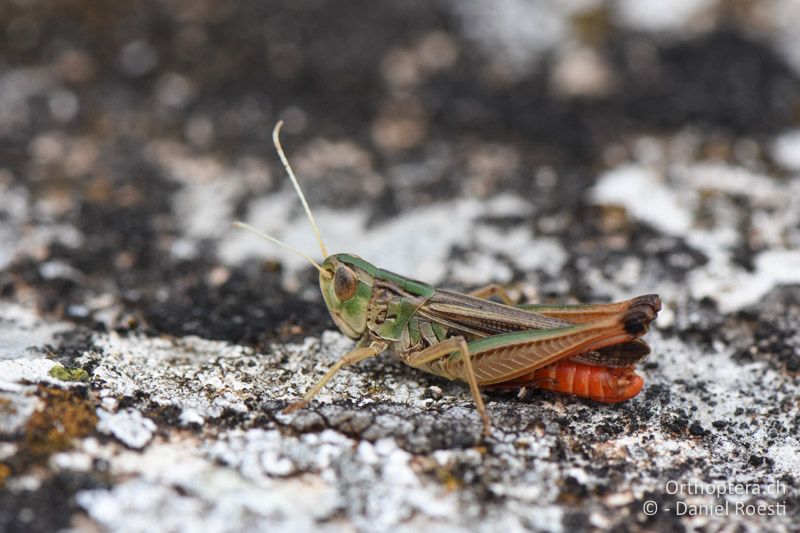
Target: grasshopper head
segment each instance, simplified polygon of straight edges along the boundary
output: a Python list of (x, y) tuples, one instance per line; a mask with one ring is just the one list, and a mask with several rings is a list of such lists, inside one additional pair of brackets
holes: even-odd
[(371, 294), (376, 268), (358, 257), (348, 254), (335, 254), (328, 257), (321, 266), (325, 274), (321, 272), (319, 277), (322, 294), (328, 309), (335, 323), (344, 334), (355, 339), (359, 338), (367, 328), (367, 309)]
[(367, 313), (374, 280), (378, 269), (365, 261), (351, 254), (337, 254), (329, 255), (313, 216), (278, 138), (283, 121), (278, 121), (273, 132), (273, 141), (283, 164), (303, 206), (309, 221), (314, 231), (323, 257), (328, 257), (321, 265), (304, 253), (273, 237), (263, 233), (242, 222), (234, 222), (233, 226), (250, 231), (279, 246), (283, 247), (304, 258), (320, 272), (320, 285), (324, 300), (335, 323), (344, 334), (355, 339), (361, 337), (367, 327)]

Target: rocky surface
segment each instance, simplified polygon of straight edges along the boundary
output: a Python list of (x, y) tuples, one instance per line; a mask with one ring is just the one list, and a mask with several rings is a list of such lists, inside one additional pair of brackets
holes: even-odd
[[(795, 2), (734, 3), (708, 0), (583, 2), (404, 2), (377, 6), (370, 2), (173, 2), (101, 3), (13, 0), (0, 7), (0, 529), (7, 531), (285, 531), (322, 530), (374, 531), (793, 530), (800, 515), (800, 31)], [(466, 386), (422, 374), (386, 356), (342, 371), (309, 408), (287, 416), (280, 412), (353, 345), (335, 330), (318, 292), (314, 271), (301, 259), (228, 226), (239, 218), (317, 257), (315, 239), (269, 143), (273, 124), (285, 120), (284, 142), (331, 250), (353, 252), (385, 268), (457, 290), (498, 281), (528, 301), (609, 301), (657, 291), (666, 305), (647, 338), (654, 351), (642, 368), (645, 390), (630, 402), (609, 406), (535, 390), (485, 393), (494, 433), (485, 439)]]

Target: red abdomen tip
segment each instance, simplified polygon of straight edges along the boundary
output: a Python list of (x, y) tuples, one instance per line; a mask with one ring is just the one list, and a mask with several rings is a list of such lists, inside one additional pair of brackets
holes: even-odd
[(634, 368), (614, 368), (589, 365), (568, 361), (562, 361), (540, 369), (521, 377), (499, 385), (504, 386), (534, 386), (544, 389), (591, 399), (595, 401), (606, 403), (616, 403), (628, 400), (638, 395), (644, 384), (643, 378), (634, 372)]

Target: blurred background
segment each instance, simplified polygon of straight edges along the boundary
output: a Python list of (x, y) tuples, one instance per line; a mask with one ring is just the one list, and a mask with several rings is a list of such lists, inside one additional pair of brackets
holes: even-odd
[[(270, 136), (277, 119), (285, 120), (284, 143), (332, 250), (355, 252), (381, 266), (434, 283), (462, 287), (494, 281), (511, 284), (530, 299), (601, 300), (660, 290), (673, 307), (677, 299), (715, 301), (756, 271), (759, 252), (770, 248), (791, 249), (800, 243), (790, 195), (798, 190), (790, 173), (800, 169), (800, 96), (800, 8), (790, 0), (571, 1), (423, 2), (238, 2), (168, 1), (106, 2), (3, 0), (0, 18), (0, 295), (34, 304), (43, 312), (97, 329), (122, 328), (259, 343), (273, 336), (317, 333), (331, 325), (317, 293), (314, 271), (283, 250), (230, 230), (230, 221), (241, 218), (318, 257), (312, 235), (272, 147)], [(688, 272), (712, 262), (714, 269), (687, 285)], [(754, 299), (737, 293), (730, 309), (736, 309)], [(771, 278), (793, 281), (791, 272)]]
[[(791, 529), (799, 517), (800, 227), (800, 2), (792, 0), (499, 0), (212, 2), (205, 0), (78, 1), (0, 0), (0, 530), (229, 531), (386, 530), (578, 530)], [(485, 393), (496, 432), (484, 441), (467, 389), (382, 358), (341, 373), (310, 408), (288, 417), (278, 414), (353, 345), (332, 330), (313, 267), (282, 249), (229, 226), (241, 219), (321, 260), (313, 234), (271, 143), (275, 122), (285, 121), (282, 139), (331, 251), (355, 253), (381, 267), (443, 287), (466, 289), (497, 281), (527, 301), (610, 302), (657, 291), (665, 305), (647, 337), (654, 353), (638, 369), (648, 382), (638, 398), (613, 407), (541, 391)], [(665, 483), (711, 482), (784, 483), (782, 516), (678, 516), (666, 510), (678, 501), (774, 503), (781, 498), (675, 495)], [(652, 517), (642, 513), (645, 499), (662, 509)]]

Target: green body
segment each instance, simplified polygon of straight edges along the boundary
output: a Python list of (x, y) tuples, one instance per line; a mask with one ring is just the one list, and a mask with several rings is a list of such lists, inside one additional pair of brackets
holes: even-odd
[[(614, 304), (590, 306), (521, 306), (503, 305), (481, 298), (435, 288), (379, 268), (352, 254), (328, 254), (316, 223), (279, 141), (281, 121), (273, 131), (273, 141), (283, 164), (309, 218), (325, 261), (320, 266), (311, 258), (276, 239), (242, 223), (234, 225), (250, 230), (276, 244), (290, 249), (307, 260), (320, 271), (320, 285), (324, 300), (334, 321), (343, 333), (359, 342), (355, 349), (341, 357), (301, 399), (283, 410), (288, 413), (305, 406), (342, 367), (376, 356), (390, 348), (408, 365), (451, 379), (461, 379), (468, 383), (484, 425), (484, 434), (489, 436), (491, 424), (478, 386), (510, 381), (565, 358), (576, 359), (599, 366), (631, 366), (649, 353), (648, 345), (638, 340), (661, 307), (657, 296), (649, 295)], [(624, 378), (615, 379), (615, 386), (623, 385)]]
[[(320, 283), (322, 294), (331, 315), (344, 334), (354, 338), (361, 338), (367, 330), (381, 339), (392, 341), (400, 340), (405, 329), (418, 307), (434, 294), (435, 289), (424, 283), (413, 281), (388, 271), (377, 268), (357, 256), (346, 254), (336, 254), (328, 258), (323, 264), (323, 268), (335, 275), (337, 269), (343, 266), (355, 273), (358, 281), (358, 287), (354, 295), (348, 299), (342, 301), (335, 293), (333, 280), (320, 274)], [(395, 287), (409, 297), (392, 298), (387, 294), (381, 303), (386, 313), (382, 320), (376, 320), (376, 309), (380, 303), (372, 296), (378, 293), (384, 287)]]
[(647, 344), (635, 338), (640, 336), (627, 330), (619, 315), (636, 301), (585, 306), (510, 306), (463, 294), (436, 289), (430, 285), (381, 269), (352, 254), (333, 254), (324, 261), (320, 278), (322, 294), (331, 315), (342, 332), (359, 341), (359, 347), (379, 343), (390, 347), (407, 364), (450, 379), (465, 379), (463, 356), (458, 350), (429, 360), (417, 358), (419, 354), (429, 352), (439, 343), (454, 336), (464, 337), (479, 385), (502, 383), (565, 358), (603, 366), (632, 366), (650, 352)]

